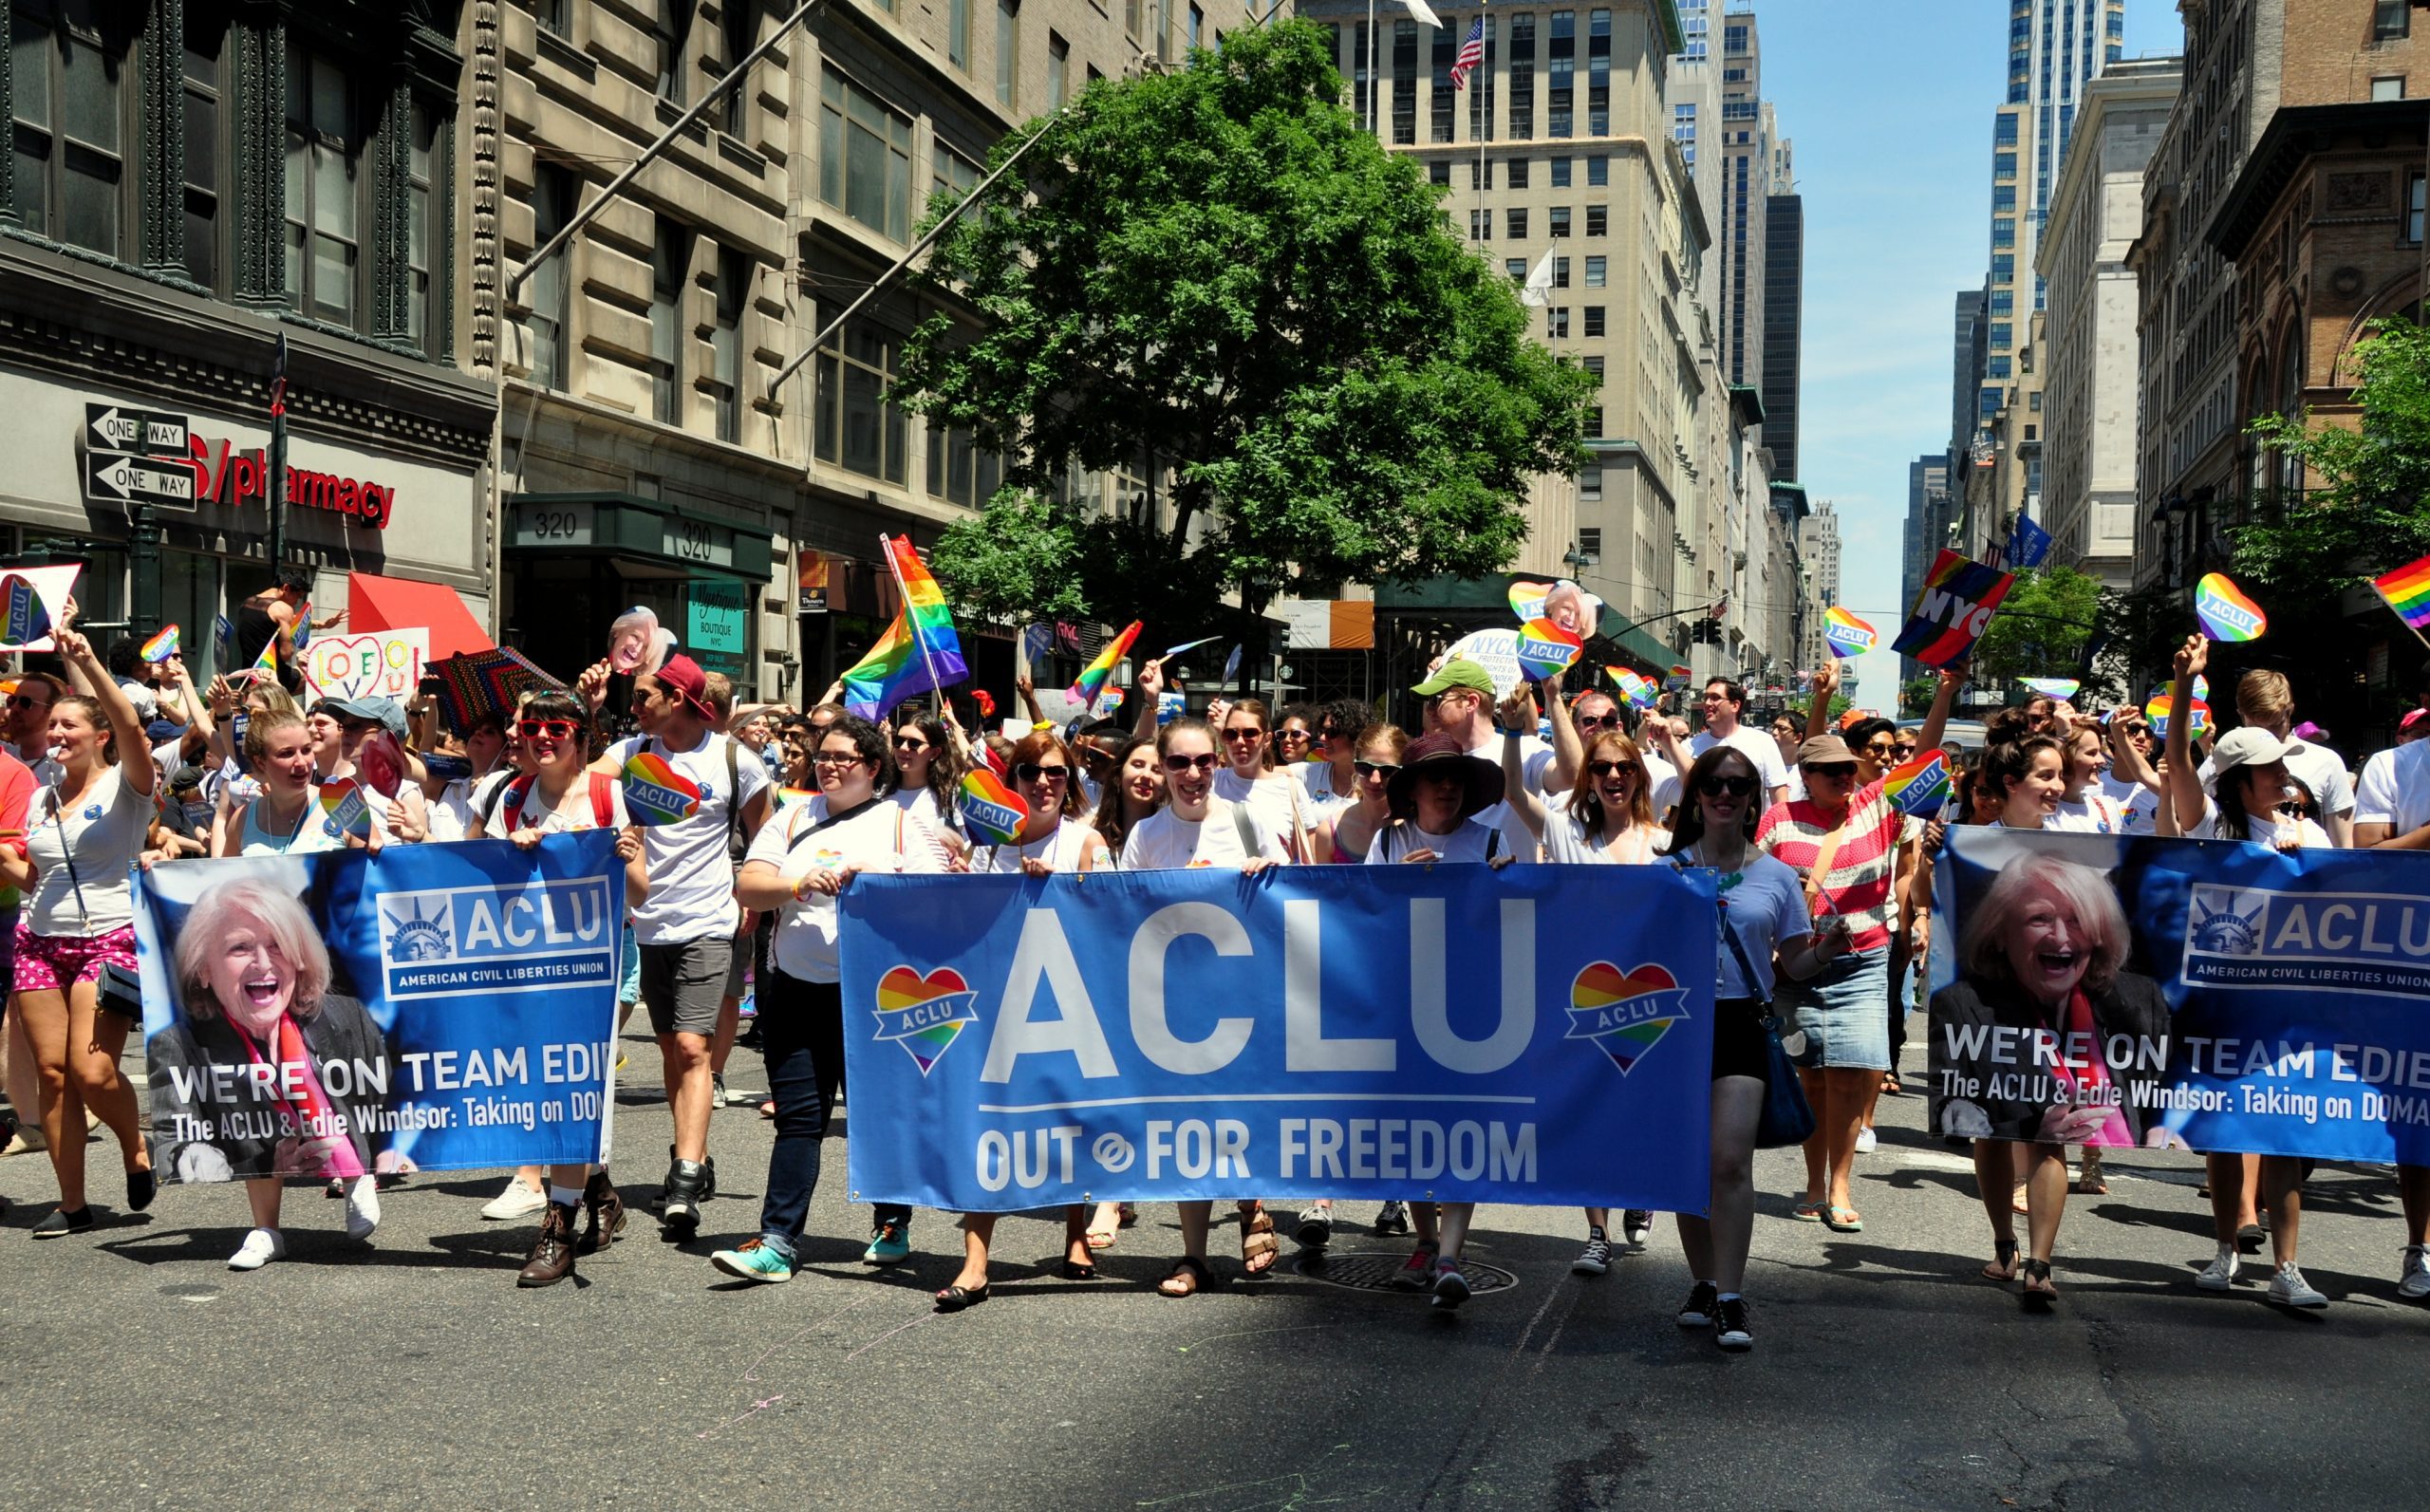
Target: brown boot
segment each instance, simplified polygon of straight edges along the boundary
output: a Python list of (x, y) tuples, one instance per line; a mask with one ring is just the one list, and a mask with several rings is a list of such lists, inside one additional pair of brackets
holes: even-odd
[(543, 1216), (538, 1236), (529, 1260), (518, 1275), (517, 1287), (532, 1288), (550, 1286), (574, 1274), (574, 1233), (576, 1209), (570, 1205), (551, 1203)]
[(577, 1246), (577, 1254), (589, 1255), (604, 1250), (621, 1236), (626, 1222), (625, 1204), (605, 1170), (592, 1173), (587, 1185), (584, 1200), (588, 1214), (587, 1224)]

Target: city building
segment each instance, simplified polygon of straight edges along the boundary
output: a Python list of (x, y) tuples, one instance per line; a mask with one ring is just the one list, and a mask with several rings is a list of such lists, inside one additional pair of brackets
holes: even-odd
[(2043, 519), (2044, 449), (2042, 431), (2045, 412), (2047, 342), (2046, 311), (2035, 311), (2026, 322), (2026, 339), (2015, 346), (2013, 376), (2006, 390), (2006, 401), (1993, 413), (1987, 433), (1988, 465), (1979, 462), (1968, 470), (1961, 517), (1952, 544), (1965, 556), (1983, 563), (2004, 558), (2019, 515)]
[[(1901, 588), (1897, 608), (1901, 612), (1916, 600), (1940, 548), (1946, 544), (1955, 513), (1952, 498), (1950, 459), (1946, 453), (1928, 453), (1910, 463), (1907, 512), (1903, 522)], [(1900, 675), (1902, 685), (1925, 672), (1923, 663), (1902, 654)]]
[(0, 75), (0, 119), (14, 119), (14, 173), (0, 181), (0, 403), (14, 438), (0, 486), (0, 560), (84, 564), (75, 589), (85, 620), (143, 634), (174, 622), (192, 671), (225, 669), (211, 629), (217, 615), (271, 581), (268, 459), (277, 352), (286, 345), (285, 557), (314, 569), (314, 607), (349, 610), (349, 628), (388, 628), (378, 593), (399, 578), (435, 586), (426, 598), (397, 589), (432, 628), (434, 652), (477, 647), (493, 589), (487, 507), (495, 388), (456, 367), (467, 325), (448, 274), (460, 259), (458, 164), (466, 119), (454, 5), (382, 6), (335, 0), (308, 8), (176, 0), (107, 8), (61, 0), (7, 0), (11, 49)]
[(2139, 392), (2136, 277), (2125, 255), (2140, 233), (2144, 170), (2157, 149), (2181, 80), (2178, 59), (2118, 61), (2085, 87), (2040, 240), (2035, 271), (2046, 289), (2047, 321), (2042, 444), (2045, 487), (2039, 523), (2053, 536), (2048, 562), (2077, 568), (2121, 591), (2132, 585), (2136, 504), (2135, 409)]
[(1828, 500), (1812, 503), (1810, 513), (1797, 525), (1798, 551), (1804, 576), (1804, 604), (1797, 660), (1798, 668), (1809, 671), (1825, 663), (1831, 657), (1822, 634), (1826, 610), (1841, 602), (1839, 524), (1833, 504)]
[(1714, 224), (1721, 251), (1722, 277), (1718, 294), (1724, 369), (1729, 383), (1761, 386), (1763, 381), (1767, 202), (1772, 193), (1773, 122), (1761, 94), (1761, 51), (1757, 17), (1746, 0), (1732, 0), (1722, 20), (1722, 196)]
[(1790, 143), (1785, 140), (1776, 143), (1771, 189), (1766, 199), (1765, 284), (1761, 384), (1766, 412), (1763, 441), (1773, 457), (1773, 476), (1784, 478), (1798, 478), (1799, 390), (1802, 366), (1803, 265), (1804, 230), (1802, 196), (1795, 192), (1790, 163)]

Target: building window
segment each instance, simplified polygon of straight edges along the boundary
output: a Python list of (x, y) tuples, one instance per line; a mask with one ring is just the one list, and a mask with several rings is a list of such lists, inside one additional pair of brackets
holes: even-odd
[(1439, 187), (1449, 188), (1451, 181), (1451, 162), (1447, 159), (1438, 159), (1429, 163), (1429, 178), (1430, 183)]
[[(1492, 215), (1490, 210), (1471, 209), (1469, 213), (1469, 233), (1471, 240), (1486, 240), (1491, 237)], [(1514, 215), (1523, 215), (1523, 212), (1513, 212)]]
[(1471, 191), (1483, 189), (1489, 190), (1492, 186), (1491, 162), (1472, 159), (1468, 163)]
[(1527, 265), (1523, 258), (1509, 258), (1505, 260), (1505, 272), (1514, 282), (1523, 285), (1528, 271)]
[(691, 72), (690, 35), (697, 0), (665, 0), (666, 17), (654, 32), (658, 45), (658, 93), (665, 102), (680, 108), (688, 104), (689, 76)]
[[(1506, 162), (1506, 186), (1513, 190), (1523, 190), (1530, 187), (1530, 160), (1523, 158), (1513, 158)], [(1558, 159), (1556, 159), (1556, 171), (1558, 172)]]
[(1582, 361), (1583, 369), (1595, 377), (1598, 388), (1603, 380), (1605, 369), (1605, 359), (1601, 354), (1586, 356)]
[(2370, 82), (2370, 100), (2376, 102), (2400, 101), (2405, 98), (2405, 79), (2402, 75), (2373, 77)]
[[(722, 0), (720, 14), (724, 70), (731, 73), (757, 44), (754, 29), (756, 0)], [(729, 135), (739, 137), (745, 133), (752, 87), (749, 79), (738, 81), (722, 99), (723, 128)], [(966, 49), (966, 10), (964, 44)]]
[[(530, 302), (530, 377), (545, 388), (562, 390), (567, 386), (570, 340), (570, 282), (567, 276), (568, 252), (562, 249), (533, 269), (525, 286)], [(578, 185), (572, 172), (560, 164), (535, 163), (533, 197), (534, 251), (545, 245), (570, 223), (578, 206)]]
[(2409, 35), (2409, 0), (2375, 0), (2373, 10), (2372, 32), (2374, 42), (2382, 42), (2403, 39)]
[(2007, 351), (2013, 345), (2011, 322), (1994, 322), (1990, 327), (1989, 346), (1995, 351)]
[(1528, 211), (1523, 207), (1511, 207), (1505, 211), (1506, 234), (1510, 239), (1517, 240), (1525, 238), (1527, 234)]
[(885, 401), (899, 354), (899, 342), (876, 327), (863, 324), (847, 332), (840, 346), (831, 345), (818, 352), (814, 455), (852, 472), (900, 484), (905, 480), (906, 422), (902, 410)]
[(691, 232), (664, 215), (660, 217), (656, 228), (652, 259), (652, 290), (650, 308), (650, 371), (654, 418), (661, 422), (680, 426), (683, 420), (682, 399), (682, 304), (689, 274), (692, 241)]
[(1549, 74), (1547, 103), (1548, 137), (1564, 140), (1573, 136), (1575, 46), (1575, 11), (1556, 10), (1550, 13), (1548, 39)]
[(1992, 229), (1992, 246), (1996, 249), (2009, 249), (2015, 247), (2015, 219), (2011, 216), (1995, 216)]
[(1548, 338), (1556, 340), (1564, 339), (1569, 335), (1569, 309), (1565, 307), (1548, 307), (1546, 308)]
[(2019, 140), (2019, 127), (2018, 117), (2013, 112), (2002, 112), (1995, 120), (1995, 147), (2015, 147)]
[(435, 111), (419, 100), (412, 103), (408, 122), (411, 136), (407, 156), (407, 177), (405, 186), (406, 232), (406, 298), (409, 339), (429, 355), (447, 350), (444, 300), (433, 301), (434, 250), (440, 233), (437, 177), (442, 160), (439, 121)]
[[(1600, 439), (1604, 434), (1604, 409), (1600, 406), (1589, 407), (1586, 413), (1584, 435), (1591, 439)], [(1588, 334), (1595, 334), (1591, 329)]]
[(1584, 277), (1585, 288), (1600, 288), (1606, 286), (1606, 257), (1600, 253), (1585, 257)]
[(1603, 495), (1603, 469), (1598, 465), (1582, 468), (1579, 476), (1580, 499), (1583, 502), (1601, 502)]
[(1995, 212), (2013, 213), (2016, 208), (2016, 190), (2013, 184), (2002, 183), (1994, 187), (1992, 207)]
[(1141, 34), (1143, 19), (1143, 0), (1125, 0), (1125, 35), (1135, 38)]
[(1577, 530), (1577, 550), (1580, 555), (1590, 559), (1598, 559), (1601, 551), (1601, 531), (1599, 527), (1581, 527)]
[(2012, 151), (1995, 152), (1994, 168), (1994, 179), (2012, 178), (2017, 175), (2017, 155)]
[(2012, 316), (2014, 297), (2012, 289), (2002, 289), (1992, 292), (1990, 299), (1990, 313), (1995, 316)]
[(336, 63), (290, 44), (286, 161), (286, 294), (290, 308), (340, 326), (353, 326), (358, 308), (360, 164), (362, 139), (348, 77)]
[(1555, 188), (1569, 188), (1573, 186), (1574, 162), (1572, 159), (1564, 156), (1551, 159), (1550, 185)]
[(1568, 289), (1571, 282), (1570, 260), (1567, 256), (1555, 256), (1553, 266), (1553, 287), (1557, 289)]
[(820, 196), (856, 221), (901, 242), (909, 239), (911, 121), (831, 67), (822, 74)]
[(1590, 187), (1599, 187), (1609, 185), (1609, 157), (1601, 155), (1587, 157), (1587, 182)]
[(2421, 245), (2423, 239), (2425, 201), (2425, 176), (2418, 173), (2409, 176), (2408, 201), (2405, 240), (2412, 245)]
[(1607, 233), (1608, 205), (1596, 204), (1586, 207), (1584, 234), (1589, 237), (1600, 237)]
[(1607, 8), (1590, 10), (1588, 51), (1588, 135), (1596, 137), (1608, 136), (1610, 131), (1611, 12)]
[(1069, 53), (1069, 44), (1057, 33), (1049, 31), (1047, 81), (1049, 109), (1058, 109), (1067, 103), (1067, 86)]
[(1565, 207), (1552, 207), (1548, 212), (1549, 234), (1554, 237), (1568, 237), (1571, 233), (1571, 208)]
[(1997, 284), (2009, 284), (2014, 281), (2014, 257), (2012, 253), (1998, 253), (1991, 258), (1991, 282)]
[(215, 292), (220, 291), (220, 182), (216, 173), (223, 157), (219, 134), (225, 95), (221, 58), (227, 28), (224, 17), (206, 17), (200, 6), (187, 9), (183, 70), (184, 152), (182, 189), (183, 268), (191, 282)]
[(571, 35), (570, 14), (572, 0), (536, 0), (534, 8), (536, 24), (542, 28), (562, 39), (570, 39)]
[(105, 40), (101, 31), (96, 3), (47, 5), (17, 3), (11, 10), (14, 202), (25, 229), (115, 257), (122, 255), (125, 102), (121, 85), (131, 81), (124, 36)]
[(1015, 104), (1019, 28), (1019, 0), (997, 0), (996, 54), (996, 95), (1000, 104)]
[(1605, 334), (1605, 306), (1588, 306), (1583, 308), (1583, 335), (1590, 338), (1600, 337)]
[(1417, 23), (1412, 20), (1401, 20), (1394, 23), (1392, 64), (1393, 105), (1393, 142), (1397, 145), (1413, 145), (1416, 140), (1417, 64), (1418, 56)]
[[(712, 357), (717, 435), (721, 441), (739, 442), (743, 365), (742, 322), (749, 301), (752, 269), (748, 256), (733, 248), (720, 248), (718, 260)], [(892, 481), (902, 482), (899, 439), (895, 450), (894, 470), (888, 475)]]
[(978, 449), (971, 432), (932, 422), (927, 429), (927, 476), (929, 494), (974, 510), (982, 507), (1000, 487), (1000, 461), (996, 454)]
[(1198, 48), (1204, 45), (1205, 17), (1201, 7), (1193, 3), (1187, 7), (1187, 40), (1189, 47)]
[(1987, 377), (1999, 380), (2007, 380), (2012, 376), (2012, 361), (2010, 357), (2003, 355), (1990, 357), (1987, 361)]
[(1534, 65), (1536, 55), (1536, 16), (1530, 12), (1512, 16), (1509, 21), (1508, 128), (1511, 140), (1525, 140), (1534, 137)]

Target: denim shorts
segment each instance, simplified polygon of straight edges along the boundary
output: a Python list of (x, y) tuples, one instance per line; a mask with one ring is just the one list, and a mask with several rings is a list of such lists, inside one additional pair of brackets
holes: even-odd
[(1829, 963), (1815, 977), (1802, 982), (1782, 980), (1780, 1005), (1806, 1039), (1804, 1050), (1795, 1057), (1800, 1067), (1888, 1070), (1891, 1064), (1887, 1023), (1888, 955), (1886, 947), (1849, 955)]
[(641, 995), (641, 970), (638, 938), (628, 923), (624, 929), (621, 980), (618, 991), (618, 1002), (620, 1006), (639, 1002)]

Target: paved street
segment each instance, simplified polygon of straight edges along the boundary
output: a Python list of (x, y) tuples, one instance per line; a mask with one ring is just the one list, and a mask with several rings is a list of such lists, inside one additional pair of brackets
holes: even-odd
[[(867, 1211), (844, 1206), (838, 1166), (814, 1209), (808, 1270), (790, 1286), (748, 1291), (712, 1273), (704, 1256), (753, 1222), (769, 1129), (747, 1108), (720, 1112), (712, 1136), (723, 1185), (701, 1243), (673, 1249), (640, 1213), (627, 1240), (557, 1289), (521, 1294), (511, 1282), (533, 1230), (477, 1218), (499, 1180), (486, 1173), (422, 1174), (385, 1197), (386, 1223), (368, 1249), (344, 1239), (337, 1207), (307, 1185), (290, 1191), (290, 1259), (249, 1277), (223, 1268), (246, 1227), (235, 1189), (168, 1188), (146, 1216), (39, 1245), (26, 1232), (47, 1208), (51, 1178), (40, 1156), (3, 1161), (0, 1340), (7, 1507), (563, 1505), (1254, 1509), (1292, 1507), (2239, 1507), (2419, 1505), (2430, 1454), (2418, 1429), (2430, 1311), (2394, 1300), (2394, 1186), (2381, 1172), (2324, 1171), (2306, 1248), (2308, 1276), (2335, 1301), (2324, 1316), (2279, 1315), (2251, 1286), (2221, 1299), (2189, 1285), (2210, 1245), (2193, 1162), (2112, 1163), (2112, 1195), (2079, 1200), (2063, 1236), (2059, 1311), (2039, 1318), (1972, 1274), (1989, 1251), (1962, 1157), (1921, 1135), (1922, 1098), (1886, 1100), (1881, 1151), (1861, 1160), (1860, 1236), (1792, 1223), (1793, 1156), (1765, 1156), (1752, 1285), (1758, 1350), (1731, 1358), (1670, 1322), (1688, 1279), (1670, 1227), (1599, 1280), (1570, 1276), (1581, 1221), (1563, 1210), (1484, 1209), (1472, 1258), (1515, 1272), (1518, 1283), (1445, 1318), (1413, 1298), (1358, 1293), (1295, 1273), (1175, 1303), (1148, 1291), (1178, 1245), (1170, 1207), (1149, 1207), (1090, 1286), (1048, 1279), (1060, 1227), (1028, 1218), (1004, 1224), (1000, 1247), (1018, 1278), (971, 1314), (933, 1316), (926, 1293), (951, 1276), (949, 1223), (923, 1213), (912, 1265), (886, 1274), (859, 1266)], [(668, 1127), (663, 1101), (628, 1092), (618, 1122), (633, 1196), (647, 1196)], [(757, 1086), (756, 1056), (737, 1052), (735, 1085)], [(1341, 1252), (1393, 1248), (1354, 1236)]]

